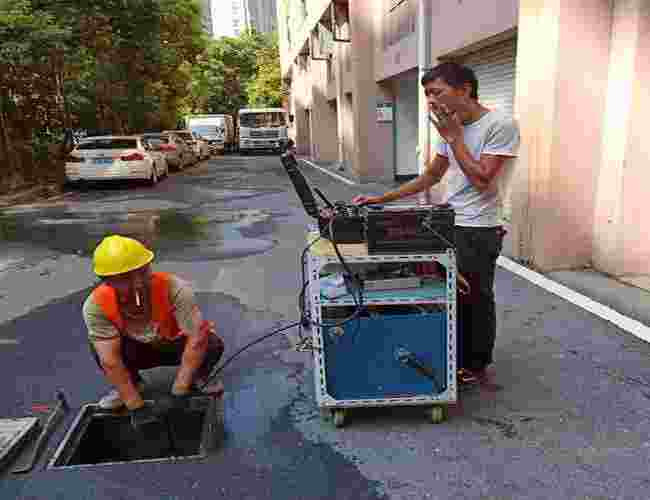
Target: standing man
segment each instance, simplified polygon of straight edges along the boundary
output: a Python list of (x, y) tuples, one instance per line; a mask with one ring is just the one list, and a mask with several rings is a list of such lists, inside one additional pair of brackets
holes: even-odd
[(109, 382), (115, 389), (101, 399), (98, 405), (104, 409), (118, 409), (126, 405), (135, 428), (154, 419), (153, 409), (146, 407), (142, 395), (144, 385), (139, 371), (159, 366), (179, 366), (171, 391), (172, 404), (177, 407), (184, 405), (192, 391), (205, 383), (210, 372), (222, 356), (224, 349), (223, 340), (214, 332), (214, 323), (203, 320), (191, 287), (172, 274), (151, 271), (150, 265), (155, 255), (138, 241), (130, 238), (115, 235), (106, 237), (94, 251), (94, 272), (103, 281), (89, 296), (83, 305), (83, 316), (87, 327), (93, 355)]
[(440, 181), (448, 171), (447, 201), (455, 211), (455, 237), (458, 271), (469, 281), (470, 293), (459, 300), (458, 309), (458, 367), (459, 384), (475, 384), (485, 377), (486, 367), (493, 362), (493, 351), (496, 335), (495, 297), (493, 291), (496, 261), (501, 251), (504, 232), (500, 218), (501, 201), (497, 177), (508, 167), (508, 161), (517, 156), (520, 140), (519, 127), (513, 119), (483, 106), (478, 102), (478, 82), (472, 69), (449, 62), (436, 66), (423, 76), (421, 80), (430, 109), (430, 118), (442, 138), (433, 160), (427, 160), (424, 171), (420, 176), (396, 190), (379, 196), (357, 196), (352, 201), (357, 204), (379, 204), (389, 202), (427, 190)]

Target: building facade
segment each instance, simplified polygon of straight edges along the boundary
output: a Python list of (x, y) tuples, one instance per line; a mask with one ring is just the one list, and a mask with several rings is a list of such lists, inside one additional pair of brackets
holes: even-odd
[(201, 5), (202, 25), (204, 30), (210, 37), (214, 37), (214, 30), (212, 12), (212, 0), (201, 0)]
[(277, 9), (276, 0), (243, 0), (245, 4), (247, 16), (247, 25), (259, 32), (264, 33), (271, 33), (277, 29)]
[[(521, 127), (522, 145), (514, 168), (503, 177), (508, 237), (504, 253), (543, 271), (589, 267), (620, 277), (650, 276), (650, 219), (642, 216), (650, 198), (649, 149), (641, 131), (644, 111), (650, 104), (650, 88), (645, 83), (650, 70), (650, 4), (641, 0), (482, 0), (478, 2), (436, 2), (412, 0), (277, 0), (283, 81), (291, 88), (286, 104), (294, 118), (292, 133), (300, 152), (317, 160), (338, 162), (361, 182), (379, 179), (409, 178), (422, 171), (423, 159), (437, 138), (426, 118), (426, 104), (419, 80), (425, 69), (445, 60), (457, 61), (474, 68), (479, 80), (479, 100), (485, 105), (514, 115)], [(435, 199), (444, 197), (444, 183), (433, 192)]]

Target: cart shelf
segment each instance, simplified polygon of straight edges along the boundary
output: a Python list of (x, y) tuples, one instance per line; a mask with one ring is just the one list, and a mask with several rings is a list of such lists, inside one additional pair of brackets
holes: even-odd
[[(364, 305), (382, 305), (405, 304), (446, 304), (447, 300), (447, 286), (442, 282), (436, 283), (427, 283), (417, 288), (387, 290), (377, 291), (364, 291), (362, 297)], [(327, 298), (321, 294), (320, 303), (321, 306), (355, 306), (355, 298), (350, 294), (335, 298)], [(354, 294), (357, 298), (359, 294)]]

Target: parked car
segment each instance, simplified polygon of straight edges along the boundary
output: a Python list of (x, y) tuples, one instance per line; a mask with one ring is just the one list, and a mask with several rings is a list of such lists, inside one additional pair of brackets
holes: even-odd
[(223, 154), (227, 152), (234, 152), (236, 149), (236, 136), (234, 122), (232, 116), (221, 114), (202, 114), (190, 116), (186, 118), (187, 127), (207, 141), (213, 153)]
[(168, 165), (176, 170), (180, 170), (193, 163), (195, 159), (194, 154), (190, 147), (185, 142), (185, 141), (175, 134), (171, 133), (147, 133), (142, 136), (153, 146), (155, 151), (161, 152), (166, 158)]
[(209, 141), (199, 134), (195, 132), (193, 132), (199, 144), (200, 154), (200, 159), (209, 159), (212, 155), (212, 149), (210, 145)]
[(209, 147), (206, 142), (204, 147), (200, 144), (205, 141), (200, 140), (198, 135), (190, 130), (176, 130), (174, 131), (163, 131), (166, 133), (174, 133), (182, 139), (189, 145), (193, 152), (196, 158), (196, 161), (199, 161), (209, 156)]
[(141, 136), (111, 136), (92, 137), (80, 140), (78, 145), (71, 151), (66, 160), (65, 167), (66, 182), (73, 183), (89, 180), (97, 181), (106, 180), (146, 180), (151, 185), (155, 185), (159, 179), (167, 175), (168, 171), (168, 165), (163, 153), (154, 150), (153, 146)]

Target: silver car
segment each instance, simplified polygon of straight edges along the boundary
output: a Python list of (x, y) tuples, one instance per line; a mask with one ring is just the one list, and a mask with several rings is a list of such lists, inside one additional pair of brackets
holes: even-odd
[(167, 175), (168, 171), (168, 165), (163, 153), (155, 151), (152, 146), (141, 136), (100, 136), (82, 139), (66, 158), (65, 169), (66, 181), (70, 183), (89, 180), (95, 181), (108, 180), (145, 180), (151, 185), (155, 185), (159, 179)]
[(173, 133), (182, 138), (191, 148), (196, 158), (196, 161), (200, 161), (210, 156), (210, 151), (209, 146), (206, 141), (202, 140), (199, 135), (190, 130), (177, 130), (173, 131), (165, 131), (165, 133)]
[(178, 136), (172, 133), (147, 133), (142, 136), (152, 145), (154, 150), (162, 153), (165, 157), (169, 166), (177, 170), (181, 170), (195, 161), (195, 156), (188, 145)]

